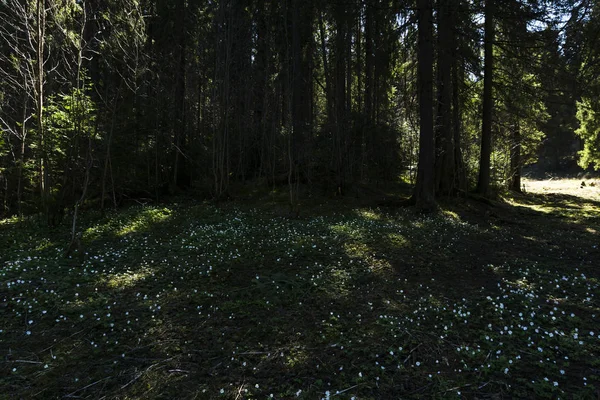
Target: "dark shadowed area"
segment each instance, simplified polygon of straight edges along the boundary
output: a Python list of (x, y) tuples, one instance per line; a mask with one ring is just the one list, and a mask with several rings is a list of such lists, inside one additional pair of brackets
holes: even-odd
[(527, 182), (530, 193), (508, 197), (492, 205), (473, 200), (449, 199), (436, 216), (418, 216), (411, 208), (357, 207), (340, 200), (313, 206), (298, 218), (289, 218), (273, 194), (249, 206), (232, 203), (221, 206), (187, 203), (135, 208), (86, 219), (83, 239), (87, 253), (83, 262), (62, 257), (66, 235), (58, 229), (40, 229), (34, 219), (4, 221), (0, 227), (2, 240), (1, 333), (3, 357), (0, 382), (7, 398), (245, 398), (249, 399), (278, 398), (473, 398), (596, 397), (598, 393), (600, 294), (600, 208), (598, 188), (579, 189), (577, 181), (562, 181), (569, 194), (551, 191), (552, 182)]

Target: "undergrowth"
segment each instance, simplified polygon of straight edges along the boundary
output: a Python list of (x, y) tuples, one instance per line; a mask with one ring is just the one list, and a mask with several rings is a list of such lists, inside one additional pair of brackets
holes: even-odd
[(417, 216), (411, 209), (341, 208), (336, 212), (311, 210), (300, 219), (288, 219), (267, 207), (215, 206), (207, 204), (173, 204), (156, 207), (134, 207), (104, 216), (90, 214), (82, 221), (85, 260), (63, 258), (69, 230), (40, 228), (34, 219), (0, 221), (0, 352), (0, 398), (205, 398), (242, 399), (291, 398), (389, 399), (396, 398), (597, 398), (600, 394), (600, 298), (599, 208), (596, 202), (576, 198), (562, 199), (521, 195), (495, 209), (458, 201), (447, 204), (437, 216)]

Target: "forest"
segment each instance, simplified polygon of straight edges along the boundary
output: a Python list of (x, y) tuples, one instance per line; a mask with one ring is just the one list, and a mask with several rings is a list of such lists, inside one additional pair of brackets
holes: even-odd
[(117, 207), (128, 199), (159, 201), (166, 196), (187, 193), (202, 199), (230, 199), (243, 184), (287, 190), (292, 208), (314, 192), (344, 195), (360, 182), (381, 185), (400, 180), (425, 186), (427, 199), (418, 206), (427, 209), (436, 197), (473, 190), (487, 197), (504, 188), (520, 191), (522, 168), (535, 163), (538, 172), (568, 172), (599, 165), (600, 71), (598, 5), (592, 0), (468, 1), (350, 1), (346, 2), (284, 1), (133, 1), (3, 0), (0, 4), (0, 180), (1, 216), (44, 213), (52, 224), (75, 205), (92, 204), (94, 208)]
[(600, 398), (600, 136), (600, 1), (589, 0), (0, 0), (0, 398), (181, 399), (397, 399), (443, 399)]

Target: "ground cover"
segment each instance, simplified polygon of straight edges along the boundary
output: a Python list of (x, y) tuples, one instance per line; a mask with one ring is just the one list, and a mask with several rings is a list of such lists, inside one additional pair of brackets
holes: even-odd
[(407, 398), (598, 398), (600, 394), (600, 203), (599, 188), (566, 180), (559, 189), (548, 182), (526, 181), (526, 194), (509, 197), (494, 205), (463, 199), (448, 200), (436, 216), (417, 215), (409, 208), (366, 206), (352, 208), (340, 201), (304, 210), (299, 218), (287, 218), (274, 203), (212, 205), (189, 202), (131, 208), (103, 216), (88, 212), (82, 224), (86, 258), (63, 256), (69, 233), (65, 227), (41, 228), (35, 219), (1, 221), (0, 229), (0, 398), (213, 398), (217, 399), (316, 398), (364, 399)]

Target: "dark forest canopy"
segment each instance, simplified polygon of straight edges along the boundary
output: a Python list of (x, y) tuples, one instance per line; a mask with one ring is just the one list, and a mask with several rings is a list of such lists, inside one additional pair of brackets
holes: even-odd
[(435, 197), (475, 189), (484, 195), (501, 186), (520, 191), (521, 168), (534, 162), (544, 171), (564, 169), (576, 164), (600, 167), (600, 4), (592, 0), (433, 1), (371, 0), (327, 1), (305, 0), (197, 1), (173, 0), (0, 0), (0, 215), (42, 212), (49, 216), (94, 199), (101, 208), (116, 206), (123, 197), (156, 197), (185, 190), (207, 198), (229, 197), (232, 184), (245, 181), (288, 187), (292, 208), (299, 202), (304, 186), (318, 186), (341, 195), (356, 182), (377, 183), (402, 179), (416, 180), (415, 200), (421, 208), (434, 207)]

